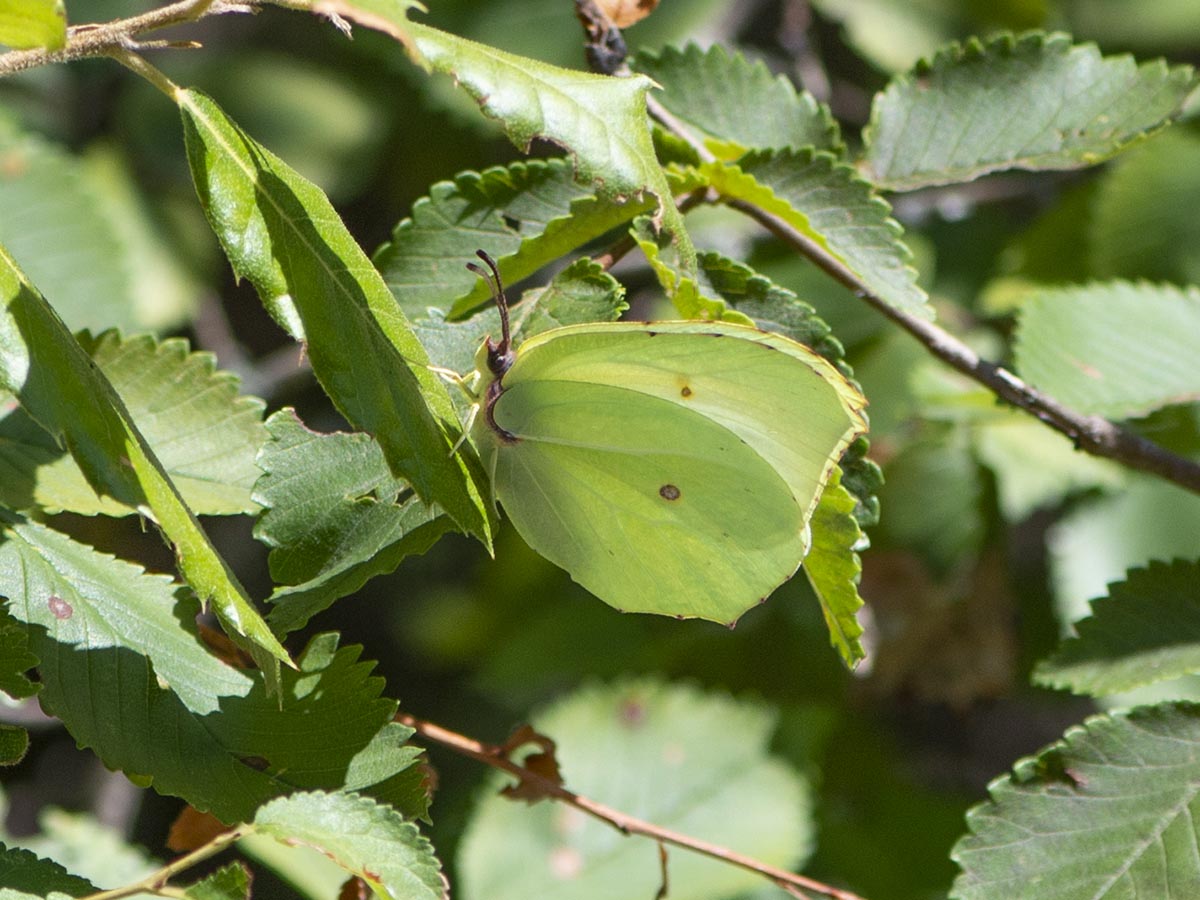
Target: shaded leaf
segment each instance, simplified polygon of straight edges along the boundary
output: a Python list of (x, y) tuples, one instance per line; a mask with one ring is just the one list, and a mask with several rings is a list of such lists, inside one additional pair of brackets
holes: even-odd
[(1151, 132), (1164, 126), (1178, 111), (1192, 84), (1192, 70), (1186, 66), (1169, 67), (1161, 59), (1139, 65), (1129, 55), (1104, 57), (1093, 44), (1072, 45), (1069, 35), (1029, 33), (953, 44), (896, 79), (875, 100), (870, 124), (865, 134), (867, 167), (873, 181), (882, 187), (897, 190), (968, 181), (990, 172), (1013, 168), (1036, 170), (1081, 168), (1099, 163)]
[(29, 733), (22, 727), (0, 722), (0, 766), (8, 766), (15, 765), (21, 762), (29, 748)]
[(272, 801), (258, 810), (253, 821), (253, 830), (287, 844), (302, 844), (317, 848), (351, 874), (361, 878), (373, 887), (378, 895), (409, 900), (441, 900), (448, 895), (432, 846), (411, 822), (406, 821), (397, 811), (365, 797), (341, 793), (300, 793)]
[(66, 13), (63, 0), (0, 0), (0, 42), (17, 49), (41, 48), (51, 51), (62, 49), (66, 42)]
[(230, 636), (244, 644), (269, 677), (288, 656), (255, 609), (239, 582), (212, 545), (131, 419), (126, 407), (111, 385), (6, 253), (0, 248), (0, 294), (6, 306), (0, 318), (0, 387), (17, 396), (24, 410), (44, 428), (63, 440), (95, 490), (122, 503), (149, 512), (175, 548), (180, 570), (203, 602), (210, 603)]
[(1200, 708), (1190, 704), (1167, 704), (1106, 716), (1092, 717), (1036, 756), (1018, 762), (1010, 776), (996, 780), (989, 787), (991, 799), (967, 813), (969, 834), (958, 841), (952, 855), (962, 869), (951, 894), (958, 900), (1008, 900), (1019, 895), (1023, 900), (1087, 900), (1144, 897), (1179, 900), (1192, 896), (1200, 874), (1195, 848), (1195, 819), (1200, 810), (1197, 794), (1200, 773)]
[(811, 521), (812, 546), (803, 563), (804, 571), (821, 605), (822, 613), (830, 633), (831, 644), (851, 669), (867, 655), (860, 641), (863, 629), (856, 619), (856, 613), (864, 604), (857, 590), (862, 568), (857, 551), (865, 545), (864, 537), (854, 516), (855, 500), (841, 484), (841, 469), (836, 467), (833, 475), (825, 487)]
[(224, 866), (186, 889), (183, 896), (190, 900), (250, 900), (251, 873), (245, 863), (235, 861)]
[[(1066, 405), (1081, 412), (1120, 418), (1141, 415), (1161, 407), (1200, 398), (1200, 359), (1196, 337), (1200, 332), (1200, 290), (1118, 282), (1040, 291), (1022, 304), (1015, 342), (1016, 364), (1024, 379)], [(1130, 323), (1136, 323), (1136, 333), (1130, 332)]]
[(1142, 278), (1185, 284), (1200, 284), (1200, 217), (1195, 216), (1200, 197), (1200, 135), (1182, 128), (1170, 130), (1121, 157), (1097, 182), (1086, 232), (1090, 253), (1080, 258), (1090, 260), (1096, 274), (1103, 277)]
[(808, 236), (846, 266), (888, 305), (925, 319), (934, 317), (925, 293), (916, 283), (916, 271), (910, 266), (911, 254), (900, 239), (903, 230), (890, 215), (890, 208), (852, 168), (828, 154), (804, 150), (750, 153), (733, 164), (710, 163), (700, 168), (724, 197), (745, 201), (780, 216)]
[(740, 53), (731, 53), (716, 44), (706, 50), (690, 43), (683, 50), (669, 46), (655, 53), (641, 52), (630, 62), (633, 69), (654, 79), (663, 90), (654, 96), (685, 125), (699, 130), (709, 150), (722, 159), (732, 160), (750, 150), (812, 147), (840, 154), (844, 150), (836, 123), (829, 110), (804, 91), (799, 91), (782, 75), (773, 75), (761, 61), (749, 61)]
[(7, 600), (4, 605), (0, 606), (0, 690), (14, 700), (18, 700), (35, 695), (39, 689), (38, 685), (29, 679), (26, 673), (38, 663), (38, 658), (29, 650), (26, 627), (11, 617), (7, 611)]
[(315, 373), (336, 406), (356, 426), (376, 436), (392, 469), (407, 479), (426, 502), (437, 503), (464, 529), (490, 546), (492, 521), (483, 498), (484, 477), (472, 453), (450, 453), (460, 427), (444, 385), (428, 367), (428, 358), (389, 291), (320, 190), (244, 134), (207, 96), (191, 91), (179, 91), (176, 98), (182, 112), (188, 156), (201, 202), (236, 272), (252, 281), (268, 309), (296, 338), (303, 340)]
[(1170, 564), (1152, 561), (1147, 568), (1131, 570), (1124, 581), (1111, 585), (1107, 596), (1092, 601), (1092, 616), (1075, 623), (1078, 636), (1065, 639), (1054, 655), (1038, 664), (1034, 679), (1044, 685), (1092, 695), (1110, 694), (1200, 671), (1200, 563), (1178, 560)]
[(477, 264), (476, 250), (483, 249), (496, 260), (507, 284), (514, 284), (570, 252), (653, 208), (651, 201), (617, 203), (596, 198), (591, 189), (577, 183), (569, 160), (552, 159), (520, 162), (479, 172), (463, 172), (451, 182), (440, 182), (412, 206), (412, 216), (397, 224), (390, 241), (378, 249), (373, 260), (405, 311), (414, 319), (428, 317), (430, 307), (460, 315), (482, 306), (491, 299), (487, 286), (465, 266), (469, 262)]
[(408, 555), (424, 553), (451, 525), (438, 508), (425, 505), (389, 471), (379, 446), (368, 434), (320, 434), (307, 430), (289, 409), (273, 415), (267, 425), (273, 439), (264, 446), (259, 462), (265, 473), (256, 488), (255, 498), (266, 509), (255, 528), (255, 537), (272, 547), (269, 561), (273, 578), (289, 586), (276, 591), (270, 599), (275, 605), (268, 618), (274, 628), (283, 633), (302, 626), (310, 617), (361, 586), (373, 576), (390, 572)]
[[(795, 866), (806, 854), (811, 840), (809, 794), (795, 774), (765, 752), (775, 721), (766, 709), (691, 687), (667, 685), (647, 680), (584, 688), (533, 718), (537, 730), (554, 738), (565, 784), (574, 791), (662, 826), (744, 852), (779, 866)], [(459, 849), (460, 894), (468, 900), (543, 897), (572, 900), (605, 896), (618, 883), (623, 896), (653, 897), (660, 884), (659, 862), (653, 843), (629, 838), (575, 810), (545, 802), (526, 808), (491, 792), (478, 804)], [(758, 876), (682, 851), (670, 855), (670, 896), (696, 900), (734, 896), (759, 885)], [(505, 779), (490, 779), (492, 790)]]
[(52, 892), (59, 892), (75, 897), (81, 897), (95, 892), (96, 888), (85, 880), (69, 873), (58, 864), (38, 857), (27, 850), (11, 848), (0, 842), (0, 900), (14, 900), (25, 897), (44, 897)]

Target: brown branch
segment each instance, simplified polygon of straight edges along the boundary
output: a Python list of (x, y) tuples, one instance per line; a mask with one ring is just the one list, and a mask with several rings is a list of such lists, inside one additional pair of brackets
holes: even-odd
[(861, 896), (765, 863), (727, 848), (663, 828), (636, 818), (575, 793), (558, 783), (510, 759), (502, 747), (483, 743), (410, 715), (398, 714), (395, 720), (412, 728), (422, 737), (479, 762), (507, 773), (546, 796), (575, 808), (607, 824), (626, 835), (638, 835), (650, 838), (664, 845), (670, 845), (692, 851), (763, 876), (786, 890), (805, 890), (838, 900), (863, 900)]
[[(854, 271), (810, 237), (782, 218), (746, 201), (718, 196), (714, 198), (746, 214), (812, 261), (828, 275), (915, 337), (931, 354), (992, 391), (997, 397), (1027, 412), (1073, 441), (1077, 448), (1094, 456), (1111, 459), (1128, 467), (1160, 477), (1195, 493), (1200, 493), (1200, 465), (1101, 417), (1081, 414), (1035, 388), (1001, 365), (982, 359), (962, 341), (936, 325), (897, 309), (878, 296)], [(646, 98), (650, 114), (666, 128), (690, 143), (704, 161), (716, 159), (694, 135), (652, 97)]]
[(160, 45), (138, 45), (136, 35), (170, 26), (195, 21), (208, 16), (228, 13), (253, 11), (255, 5), (251, 3), (222, 0), (182, 0), (135, 16), (100, 24), (85, 24), (68, 28), (66, 45), (62, 49), (49, 51), (43, 49), (15, 50), (0, 55), (0, 77), (40, 66), (92, 57), (111, 55), (117, 50), (133, 50)]

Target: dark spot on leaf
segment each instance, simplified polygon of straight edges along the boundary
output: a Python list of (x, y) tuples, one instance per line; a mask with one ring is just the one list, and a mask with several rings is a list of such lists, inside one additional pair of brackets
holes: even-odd
[(239, 762), (248, 767), (260, 771), (266, 771), (269, 767), (269, 761), (263, 757), (254, 755), (250, 756), (239, 757)]
[(521, 223), (519, 219), (508, 215), (503, 215), (502, 217), (506, 227), (515, 232), (520, 232), (521, 228)]
[(665, 484), (659, 488), (659, 493), (662, 498), (669, 501), (674, 501), (679, 499), (681, 495), (680, 489), (676, 486), (672, 484)]
[(54, 616), (60, 620), (65, 620), (71, 618), (73, 614), (73, 609), (72, 605), (63, 599), (55, 595), (51, 595), (47, 602), (48, 607)]
[(689, 386), (685, 385), (681, 389), (680, 393), (682, 397), (687, 398), (691, 396), (693, 392)]

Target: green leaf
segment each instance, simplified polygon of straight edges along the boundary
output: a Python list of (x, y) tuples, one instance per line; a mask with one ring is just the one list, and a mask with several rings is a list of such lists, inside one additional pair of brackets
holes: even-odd
[(403, 482), (391, 475), (379, 446), (368, 434), (320, 434), (307, 430), (290, 409), (273, 415), (266, 425), (273, 438), (264, 448), (259, 462), (265, 472), (254, 494), (266, 511), (255, 527), (255, 537), (272, 547), (269, 562), (274, 579), (290, 586), (276, 591), (270, 599), (275, 606), (267, 618), (278, 632), (294, 631), (338, 599), (359, 589), (371, 577), (393, 571), (407, 555), (424, 553), (451, 525), (438, 509), (422, 503)]
[[(1200, 332), (1200, 290), (1116, 282), (1041, 291), (1023, 302), (1015, 342), (1016, 364), (1025, 380), (1076, 411), (1120, 418), (1139, 416), (1159, 408), (1200, 398), (1200, 355), (1196, 354), (1194, 335)], [(1130, 323), (1136, 323), (1136, 334), (1130, 332)]]
[[(617, 320), (627, 307), (624, 287), (597, 263), (582, 256), (563, 269), (544, 287), (527, 289), (510, 309), (510, 325), (516, 347), (526, 339), (549, 329), (568, 325)], [(435, 363), (458, 373), (473, 372), (477, 352), (484, 338), (501, 333), (500, 316), (494, 307), (478, 313), (465, 322), (447, 322), (444, 318), (433, 316), (413, 323), (418, 335)]]
[[(581, 794), (664, 827), (746, 853), (774, 865), (791, 868), (804, 860), (812, 843), (811, 800), (803, 780), (767, 752), (775, 719), (765, 708), (691, 688), (646, 680), (584, 688), (533, 718), (537, 731), (554, 739), (564, 782)], [(654, 843), (625, 835), (572, 809), (546, 802), (527, 808), (493, 792), (502, 779), (496, 777), (475, 810), (459, 849), (460, 893), (466, 900), (553, 897), (557, 900), (588, 900), (612, 895), (613, 885), (620, 885), (622, 897), (653, 897), (662, 880)], [(673, 848), (669, 860), (670, 896), (700, 900), (732, 897), (761, 885), (757, 875)]]
[(9, 613), (24, 624), (40, 627), (29, 635), (29, 650), (42, 657), (43, 633), (59, 644), (91, 652), (112, 648), (129, 648), (153, 668), (158, 684), (173, 691), (187, 708), (201, 716), (216, 712), (222, 695), (245, 693), (250, 679), (219, 663), (204, 650), (191, 623), (198, 611), (196, 602), (168, 576), (147, 573), (136, 565), (99, 552), (41, 524), (2, 514), (0, 525), (0, 594), (8, 598)]
[(692, 43), (681, 49), (667, 46), (657, 53), (641, 52), (631, 62), (632, 69), (653, 78), (663, 90), (655, 95), (662, 105), (684, 124), (698, 130), (708, 149), (722, 159), (732, 160), (751, 149), (794, 148), (809, 146), (839, 154), (844, 151), (837, 124), (827, 107), (817, 102), (808, 92), (799, 92), (783, 75), (773, 75), (760, 60), (749, 61), (740, 53), (731, 54), (717, 44), (705, 50)]
[(379, 274), (346, 230), (324, 194), (239, 129), (206, 95), (180, 90), (176, 97), (183, 116), (187, 152), (201, 202), (237, 273), (253, 282), (267, 308), (293, 335), (304, 342), (315, 373), (336, 406), (353, 424), (377, 437), (394, 472), (406, 478), (425, 501), (439, 504), (461, 527), (490, 546), (492, 528), (482, 486), (486, 481), (471, 452), (450, 453), (460, 428), (445, 386), (429, 368), (427, 356)]
[(1125, 490), (1075, 506), (1055, 524), (1046, 537), (1059, 615), (1062, 622), (1072, 622), (1089, 614), (1088, 599), (1106, 595), (1108, 583), (1124, 580), (1128, 569), (1146, 566), (1152, 559), (1191, 558), (1196, 555), (1195, 535), (1200, 532), (1200, 496), (1148, 476), (1132, 475)]
[(25, 728), (0, 722), (0, 767), (15, 765), (21, 762), (29, 748), (29, 734)]
[(373, 260), (408, 315), (416, 321), (429, 316), (429, 309), (451, 310), (456, 317), (486, 304), (491, 298), (487, 286), (465, 266), (468, 262), (479, 264), (474, 251), (484, 249), (496, 260), (507, 283), (513, 284), (654, 207), (650, 201), (619, 203), (595, 198), (591, 190), (575, 182), (570, 161), (552, 159), (520, 162), (479, 172), (463, 172), (452, 182), (440, 182), (412, 206), (412, 216), (397, 224), (390, 241), (378, 250)]
[(405, 820), (397, 811), (365, 797), (340, 793), (302, 793), (275, 800), (259, 809), (253, 821), (254, 831), (274, 838), (282, 843), (307, 845), (316, 848), (343, 867), (348, 873), (364, 880), (380, 897), (410, 900), (444, 900), (448, 892), (431, 844), (419, 832), (414, 824)]
[(81, 897), (95, 892), (96, 888), (85, 880), (69, 873), (61, 866), (49, 860), (41, 859), (27, 850), (10, 848), (0, 842), (0, 900), (15, 900), (26, 897), (45, 897), (55, 891), (75, 897)]
[(856, 617), (856, 612), (864, 605), (857, 588), (862, 569), (857, 550), (864, 546), (864, 537), (854, 516), (856, 501), (842, 485), (840, 469), (835, 468), (834, 474), (826, 486), (810, 523), (813, 537), (812, 546), (803, 564), (804, 571), (820, 603), (832, 645), (851, 669), (865, 657), (866, 653), (859, 639), (864, 632)]
[(219, 556), (139, 431), (120, 397), (57, 316), (25, 278), (8, 255), (0, 247), (0, 294), (7, 308), (0, 320), (0, 387), (17, 396), (26, 412), (46, 429), (63, 440), (95, 490), (125, 504), (149, 512), (175, 548), (181, 572), (203, 602), (210, 603), (231, 637), (242, 643), (269, 674), (277, 668), (276, 660), (289, 660), (286, 652), (269, 630), (225, 561)]
[[(139, 847), (128, 842), (122, 834), (111, 826), (103, 824), (91, 815), (69, 812), (52, 807), (43, 810), (38, 817), (40, 833), (20, 840), (23, 846), (42, 857), (52, 859), (72, 872), (103, 888), (114, 888), (136, 882), (158, 869), (160, 865)], [(150, 894), (136, 894), (137, 900), (149, 900)]]
[(920, 551), (937, 572), (947, 572), (961, 559), (977, 551), (983, 543), (985, 524), (982, 513), (984, 485), (979, 467), (969, 452), (964, 435), (956, 431), (946, 435), (935, 435), (910, 443), (887, 463), (884, 472), (886, 479), (880, 492), (880, 502), (886, 513), (881, 519), (878, 535), (882, 544)]
[(16, 701), (35, 695), (39, 689), (39, 685), (29, 679), (25, 673), (38, 664), (38, 658), (28, 649), (27, 628), (21, 623), (13, 619), (7, 610), (7, 602), (0, 607), (0, 690)]
[(1185, 66), (1169, 67), (1162, 59), (1138, 65), (1129, 55), (1103, 57), (1093, 44), (1073, 45), (1068, 35), (1029, 33), (953, 44), (896, 79), (874, 101), (870, 125), (865, 133), (867, 169), (876, 185), (893, 190), (910, 190), (924, 186), (963, 182), (1003, 169), (1054, 170), (1082, 168), (1100, 162), (1171, 121), (1193, 84), (1192, 70)]
[(1042, 900), (1088, 900), (1145, 897), (1160, 900), (1184, 900), (1193, 896), (1200, 872), (1195, 851), (1195, 818), (1200, 812), (1197, 790), (1200, 777), (1200, 708), (1190, 704), (1167, 704), (1106, 716), (1097, 716), (1068, 731), (1062, 740), (1016, 765), (1012, 775), (993, 782), (988, 789), (992, 798), (967, 814), (969, 834), (958, 841), (952, 855), (962, 869), (951, 893), (956, 900)]
[(1101, 696), (1200, 671), (1200, 562), (1177, 560), (1170, 564), (1152, 561), (1146, 568), (1131, 570), (1124, 581), (1110, 586), (1108, 596), (1092, 601), (1092, 616), (1075, 623), (1078, 635), (1064, 641), (1054, 655), (1038, 664), (1034, 677), (1038, 683), (1090, 695)]
[(926, 319), (934, 318), (925, 293), (917, 284), (910, 253), (900, 239), (902, 229), (890, 215), (890, 206), (848, 165), (838, 162), (831, 154), (805, 151), (754, 152), (731, 164), (715, 163), (702, 166), (701, 171), (724, 197), (744, 201), (776, 214), (817, 243), (856, 274), (882, 301), (900, 311)]
[(119, 226), (114, 224), (84, 166), (62, 148), (34, 135), (24, 133), (6, 119), (0, 116), (0, 161), (4, 165), (0, 185), (0, 241), (73, 329), (87, 328), (99, 331), (115, 325), (132, 331), (140, 325), (131, 302), (133, 283), (128, 257), (118, 238)]
[[(207, 262), (217, 257), (206, 241), (203, 249), (183, 243), (178, 224), (172, 222), (162, 197), (152, 195), (141, 186), (132, 161), (113, 143), (92, 141), (81, 160), (83, 176), (121, 249), (120, 257), (106, 262), (110, 268), (117, 264), (134, 274), (126, 294), (113, 298), (97, 298), (93, 292), (84, 296), (84, 309), (93, 330), (120, 325), (126, 333), (143, 330), (174, 331), (190, 323), (207, 292), (213, 291), (202, 276), (208, 273)], [(73, 285), (74, 292), (85, 293), (93, 276), (90, 272), (83, 286)], [(98, 326), (97, 299), (107, 318)], [(116, 301), (121, 302), (118, 311), (105, 309)], [(33, 278), (44, 290), (47, 282)], [(70, 323), (77, 319), (63, 314)]]
[(415, 61), (429, 71), (451, 75), (457, 84), (478, 102), (484, 114), (499, 121), (508, 137), (519, 149), (527, 150), (534, 138), (544, 138), (569, 150), (575, 161), (578, 181), (595, 186), (601, 199), (627, 200), (649, 191), (658, 199), (657, 217), (679, 247), (691, 273), (695, 255), (665, 177), (656, 159), (646, 112), (646, 93), (654, 83), (644, 76), (617, 78), (564, 69), (470, 41), (409, 20), (406, 13), (416, 5), (408, 2), (398, 4), (379, 0), (323, 0), (314, 7), (319, 13), (333, 13), (386, 33), (402, 43)]
[[(824, 17), (842, 24), (846, 41), (875, 66), (887, 72), (904, 71), (917, 62), (922, 55), (933, 53), (941, 45), (962, 33), (963, 5), (956, 0), (813, 0), (813, 7)], [(986, 9), (992, 10), (997, 4), (990, 3)]]
[[(229, 373), (215, 372), (215, 357), (208, 353), (189, 353), (187, 342), (179, 338), (157, 343), (152, 336), (143, 335), (125, 340), (111, 330), (96, 338), (83, 333), (78, 340), (122, 398), (132, 418), (190, 508), (197, 514), (224, 515), (256, 511), (249, 492), (261, 473), (253, 460), (266, 435), (262, 422), (262, 402), (256, 398), (238, 395), (238, 379)], [(128, 515), (137, 510), (96, 494), (71, 456), (63, 454), (50, 434), (33, 424), (22, 411), (16, 410), (0, 422), (0, 455), (9, 473), (0, 493), (11, 509), (37, 508), (53, 512), (65, 510), (83, 514)]]
[(281, 843), (266, 835), (251, 833), (240, 839), (237, 844), (238, 851), (260, 865), (268, 868), (291, 885), (300, 896), (309, 900), (328, 900), (339, 896), (340, 888), (348, 880), (344, 870), (332, 860), (313, 848), (301, 845), (290, 845)]
[(251, 873), (243, 862), (231, 862), (186, 889), (183, 896), (191, 900), (250, 900), (250, 891)]
[(0, 42), (16, 49), (40, 48), (51, 51), (62, 49), (66, 42), (66, 13), (63, 0), (0, 0)]
[(838, 367), (839, 371), (849, 376), (850, 370), (844, 359), (844, 348), (812, 306), (800, 299), (796, 294), (738, 261), (714, 252), (706, 252), (697, 256), (701, 272), (708, 285), (719, 297), (733, 308), (749, 317), (759, 328), (783, 334), (809, 347)]
[(1194, 164), (1200, 153), (1200, 134), (1181, 128), (1169, 130), (1122, 156), (1097, 183), (1087, 231), (1090, 253), (1083, 258), (1091, 260), (1095, 273), (1103, 277), (1144, 278), (1186, 284), (1200, 283), (1200, 221), (1195, 213), (1200, 201), (1200, 168)]
[(420, 751), (405, 744), (412, 730), (392, 721), (397, 703), (380, 696), (383, 679), (369, 676), (373, 664), (358, 662), (359, 647), (336, 648), (336, 634), (316, 635), (298, 661), (300, 671), (283, 671), (281, 698), (269, 696), (262, 682), (216, 661), (196, 642), (178, 666), (192, 668), (194, 678), (184, 694), (214, 711), (199, 713), (186, 706), (174, 686), (165, 690), (146, 657), (126, 648), (72, 648), (47, 636), (36, 645), (41, 659), (42, 703), (47, 712), (60, 718), (80, 745), (93, 749), (108, 767), (151, 781), (158, 792), (179, 797), (226, 822), (245, 821), (265, 800), (300, 789), (350, 789), (364, 791), (404, 807), (412, 815), (425, 815), (427, 803), (422, 774), (413, 765)]
[(997, 499), (1005, 519), (1012, 524), (1022, 521), (1035, 511), (1056, 505), (1071, 495), (1091, 489), (1115, 489), (1124, 485), (1126, 472), (1119, 464), (1079, 451), (1068, 438), (1025, 413), (993, 407), (987, 410), (981, 421), (972, 428), (972, 438), (976, 455), (992, 472), (996, 479)]

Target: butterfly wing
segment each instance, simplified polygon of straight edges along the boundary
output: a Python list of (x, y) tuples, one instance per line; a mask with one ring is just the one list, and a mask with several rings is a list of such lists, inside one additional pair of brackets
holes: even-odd
[(497, 445), (493, 473), (496, 495), (519, 532), (536, 551), (568, 571), (578, 583), (621, 610), (696, 616), (730, 624), (794, 573), (805, 553), (802, 510), (782, 477), (736, 433), (699, 413), (644, 393), (604, 384), (536, 379), (509, 385), (494, 409), (498, 425), (520, 438), (516, 443)]

